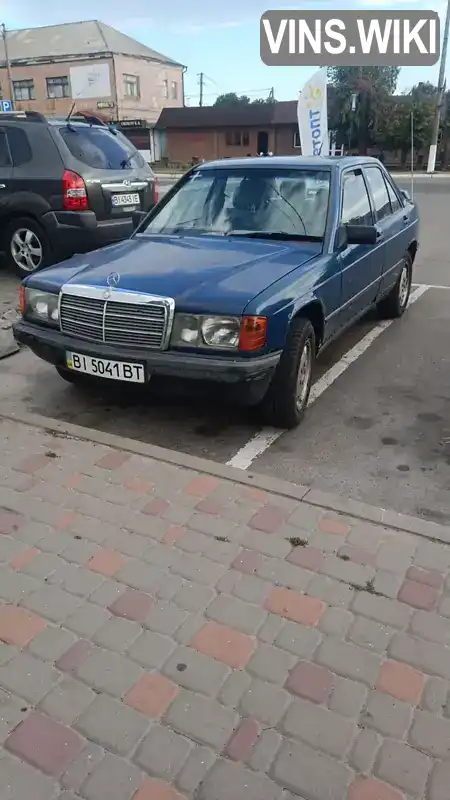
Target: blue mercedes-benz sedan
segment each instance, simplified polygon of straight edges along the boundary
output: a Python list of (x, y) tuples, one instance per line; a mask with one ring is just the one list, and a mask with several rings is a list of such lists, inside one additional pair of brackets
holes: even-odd
[(73, 383), (95, 379), (145, 384), (154, 376), (170, 376), (233, 387), (240, 399), (260, 408), (267, 423), (284, 428), (296, 427), (305, 413), (318, 353), (373, 306), (387, 317), (401, 317), (409, 301), (414, 260), (418, 249), (418, 210), (377, 159), (341, 157), (275, 157), (266, 159), (225, 159), (192, 168), (149, 213), (135, 214), (135, 229), (130, 239), (30, 275), (21, 286), (21, 318), (14, 327), (15, 339), (55, 366), (61, 377)]

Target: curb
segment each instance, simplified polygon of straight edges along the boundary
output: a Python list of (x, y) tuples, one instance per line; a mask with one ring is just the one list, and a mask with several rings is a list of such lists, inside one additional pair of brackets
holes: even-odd
[(51, 434), (57, 433), (76, 439), (90, 441), (116, 449), (150, 458), (201, 473), (212, 475), (220, 479), (257, 488), (261, 490), (354, 517), (361, 520), (411, 533), (438, 542), (450, 544), (450, 527), (419, 518), (349, 499), (285, 481), (251, 472), (247, 472), (202, 458), (144, 443), (135, 440), (26, 412), (14, 413), (5, 413), (0, 410), (0, 420), (5, 419), (44, 430)]

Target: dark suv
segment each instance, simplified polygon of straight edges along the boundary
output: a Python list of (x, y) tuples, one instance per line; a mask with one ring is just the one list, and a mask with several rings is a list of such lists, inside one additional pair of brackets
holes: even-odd
[(0, 113), (0, 226), (1, 246), (8, 264), (22, 277), (38, 269), (69, 257), (127, 238), (133, 231), (132, 215), (134, 211), (148, 211), (157, 201), (157, 185), (155, 175), (140, 153), (122, 133), (94, 118), (83, 116), (65, 118), (47, 117), (37, 112)]

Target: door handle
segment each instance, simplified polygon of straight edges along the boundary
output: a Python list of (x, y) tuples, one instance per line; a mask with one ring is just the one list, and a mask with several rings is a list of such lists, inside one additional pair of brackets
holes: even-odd
[(405, 225), (409, 223), (409, 217), (408, 215), (404, 215), (403, 217), (403, 221)]
[(381, 230), (377, 229), (376, 234), (376, 238), (377, 240), (381, 240), (383, 236), (383, 232)]
[(6, 189), (6, 185), (4, 184), (0, 184), (0, 189)]

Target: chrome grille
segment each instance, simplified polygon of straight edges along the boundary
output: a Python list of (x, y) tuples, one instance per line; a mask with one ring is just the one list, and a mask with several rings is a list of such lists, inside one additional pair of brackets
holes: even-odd
[(126, 292), (113, 290), (108, 298), (104, 297), (105, 289), (92, 288), (90, 293), (98, 296), (87, 296), (86, 289), (80, 296), (73, 293), (76, 287), (70, 286), (70, 293), (62, 292), (60, 303), (60, 324), (62, 332), (90, 341), (132, 348), (162, 349), (166, 344), (171, 318), (171, 301), (164, 298), (148, 298), (144, 295), (129, 294), (130, 300), (125, 300)]

